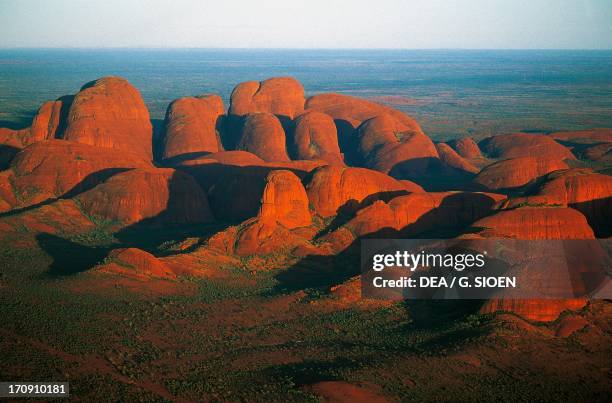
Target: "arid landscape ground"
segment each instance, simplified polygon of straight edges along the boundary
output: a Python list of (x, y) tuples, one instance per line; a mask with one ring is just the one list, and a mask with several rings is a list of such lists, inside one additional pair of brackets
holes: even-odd
[(361, 298), (359, 244), (363, 238), (570, 239), (608, 238), (612, 232), (612, 128), (575, 131), (502, 133), (482, 139), (463, 137), (435, 143), (412, 117), (388, 105), (400, 102), (397, 98), (366, 99), (329, 92), (306, 97), (303, 85), (291, 76), (237, 84), (226, 106), (218, 94), (186, 97), (171, 101), (162, 124), (154, 124), (138, 89), (121, 77), (104, 77), (84, 85), (78, 93), (43, 103), (28, 128), (0, 128), (0, 380), (69, 380), (72, 398), (84, 401), (449, 401), (609, 401), (612, 393), (612, 306), (608, 300), (469, 300), (389, 302)]

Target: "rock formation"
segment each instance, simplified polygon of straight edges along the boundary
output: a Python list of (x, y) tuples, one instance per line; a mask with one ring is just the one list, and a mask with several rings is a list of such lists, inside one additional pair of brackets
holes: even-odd
[(357, 136), (359, 143), (359, 151), (366, 167), (387, 173), (400, 163), (406, 166), (410, 164), (414, 172), (420, 171), (417, 167), (423, 167), (422, 160), (438, 159), (438, 153), (432, 141), (423, 133), (388, 114), (383, 114), (362, 122), (357, 131)]
[(9, 169), (1, 174), (9, 177), (14, 192), (20, 201), (16, 207), (24, 207), (58, 197), (79, 193), (90, 188), (122, 170), (141, 167), (151, 167), (150, 162), (140, 155), (124, 151), (120, 151), (61, 140), (51, 140), (32, 144), (15, 156)]
[(479, 169), (472, 164), (461, 156), (454, 150), (448, 145), (444, 143), (436, 143), (436, 148), (441, 161), (448, 167), (461, 171), (474, 174), (479, 172)]
[(610, 236), (612, 223), (612, 177), (608, 175), (598, 174), (589, 169), (570, 169), (570, 170), (554, 172), (546, 176), (545, 181), (534, 195), (544, 197), (552, 204), (566, 205), (574, 208), (581, 212), (587, 217), (588, 221), (599, 237), (605, 237)]
[(272, 113), (251, 113), (246, 116), (242, 130), (242, 135), (237, 148), (240, 150), (248, 151), (269, 162), (279, 162), (290, 161), (286, 149), (286, 142), (285, 133), (279, 120)]
[(209, 206), (206, 196), (195, 180), (188, 174), (168, 168), (142, 168), (131, 170), (114, 175), (103, 183), (77, 197), (83, 209), (90, 215), (108, 220), (131, 224), (146, 220), (151, 223), (160, 224), (175, 224), (212, 222), (214, 218)]
[(148, 110), (138, 90), (125, 80), (117, 77), (105, 77), (89, 83), (82, 87), (80, 92), (76, 94), (69, 110), (63, 138), (70, 141), (105, 148), (110, 148), (118, 151), (135, 153), (145, 158), (152, 159), (152, 128)]
[(480, 149), (484, 151), (489, 157), (506, 159), (520, 157), (535, 157), (543, 159), (571, 160), (576, 159), (570, 150), (557, 142), (549, 136), (523, 133), (516, 133), (514, 134), (509, 134), (493, 136), (483, 140), (479, 143)]
[(330, 116), (319, 112), (306, 112), (295, 119), (295, 128), (293, 134), (293, 146), (295, 159), (312, 160), (322, 160), (327, 162), (332, 165), (344, 165), (343, 158), (340, 151), (335, 123)]
[(135, 248), (122, 248), (112, 250), (106, 260), (95, 268), (97, 270), (109, 273), (117, 274), (136, 279), (145, 280), (152, 278), (172, 279), (176, 276), (169, 266), (148, 252)]
[(449, 144), (461, 157), (468, 159), (478, 158), (482, 157), (481, 151), (476, 143), (469, 137), (464, 137), (459, 139), (450, 141)]
[(568, 169), (567, 164), (560, 160), (556, 159), (548, 159), (532, 157), (519, 157), (496, 162), (484, 168), (475, 178), (475, 182), (490, 190), (518, 188), (527, 184), (551, 172), (562, 169)]
[(408, 186), (382, 173), (363, 168), (346, 168), (334, 166), (324, 166), (315, 170), (311, 179), (306, 187), (309, 200), (316, 212), (323, 217), (327, 217), (342, 213), (350, 213), (376, 200), (388, 200), (395, 196), (408, 193)]
[[(546, 207), (540, 208), (524, 207), (511, 210), (503, 211), (478, 221), (472, 226), (481, 229), (480, 234), (487, 238), (513, 238), (525, 240), (564, 239), (593, 239), (594, 235), (585, 218), (581, 213), (573, 209), (560, 207), (554, 208)], [(533, 321), (554, 321), (564, 310), (576, 310), (585, 306), (587, 302), (585, 298), (575, 298), (573, 299), (493, 299), (489, 301), (481, 308), (481, 312), (488, 313), (503, 311), (509, 311)]]
[(224, 113), (224, 107), (221, 98), (217, 95), (205, 95), (205, 96), (181, 98), (172, 102), (168, 108), (165, 120), (165, 135), (163, 147), (162, 158), (166, 159), (183, 155), (194, 155), (206, 153), (215, 153), (223, 150), (217, 127), (219, 121)]
[(279, 170), (270, 172), (266, 178), (266, 184), (262, 196), (260, 209), (257, 217), (244, 223), (237, 235), (235, 250), (238, 255), (248, 255), (256, 253), (264, 254), (297, 245), (302, 241), (299, 236), (288, 231), (312, 224), (307, 194), (299, 178), (290, 171)]
[(267, 112), (275, 115), (292, 119), (304, 110), (304, 102), (305, 102), (303, 86), (296, 79), (289, 77), (276, 77), (261, 82), (253, 81), (244, 82), (235, 87), (231, 95), (230, 103), (229, 114), (241, 116), (257, 112)]

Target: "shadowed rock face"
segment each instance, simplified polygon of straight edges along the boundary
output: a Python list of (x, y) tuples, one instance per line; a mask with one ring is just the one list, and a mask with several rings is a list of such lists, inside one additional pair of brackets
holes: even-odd
[(464, 137), (457, 140), (453, 140), (448, 143), (461, 157), (469, 159), (482, 157), (481, 151), (476, 143), (469, 137)]
[(520, 157), (500, 161), (492, 164), (484, 168), (475, 178), (475, 182), (489, 189), (495, 190), (516, 188), (527, 184), (540, 177), (554, 171), (568, 168), (567, 164), (560, 160), (556, 159), (549, 159), (530, 157)]
[(364, 205), (379, 199), (387, 200), (398, 195), (408, 193), (409, 186), (382, 173), (363, 168), (346, 168), (331, 166), (325, 166), (315, 170), (312, 177), (306, 188), (309, 200), (318, 214), (324, 217), (328, 217), (345, 212), (354, 212)]
[[(380, 200), (358, 211), (355, 216), (339, 230), (348, 229), (352, 235), (351, 241), (356, 237), (360, 237), (372, 234), (380, 235), (386, 232), (395, 237), (417, 235), (426, 231), (444, 228), (462, 228), (485, 216), (491, 214), (499, 201), (504, 200), (505, 196), (491, 193), (469, 192), (433, 192), (431, 193), (413, 193), (408, 195), (398, 196), (386, 203)], [(348, 242), (343, 246), (348, 246)]]
[(610, 235), (612, 219), (612, 176), (599, 174), (587, 169), (571, 169), (564, 171), (553, 172), (546, 177), (544, 182), (535, 194), (536, 196), (543, 197), (551, 204), (567, 205), (580, 211), (586, 216), (591, 226), (601, 238)]
[(524, 207), (515, 209), (502, 211), (478, 221), (472, 225), (476, 228), (481, 228), (480, 234), (486, 237), (526, 239), (594, 239), (594, 234), (583, 214), (573, 209), (562, 207)]
[[(545, 207), (541, 208), (525, 207), (500, 212), (494, 215), (482, 219), (472, 225), (476, 228), (480, 228), (480, 234), (487, 238), (513, 238), (525, 240), (534, 239), (593, 239), (594, 235), (585, 218), (581, 213), (573, 209), (560, 207), (556, 208)], [(480, 310), (484, 313), (491, 313), (501, 311), (512, 312), (527, 319), (537, 321), (554, 321), (564, 310), (575, 310), (580, 309), (586, 305), (586, 299), (577, 298), (575, 299), (524, 299), (520, 300), (506, 299), (493, 299), (487, 302)]]
[(340, 151), (335, 123), (331, 117), (323, 113), (315, 112), (306, 112), (298, 117), (295, 121), (295, 128), (293, 134), (292, 146), (294, 151), (295, 159), (312, 160), (322, 160), (334, 165), (344, 165), (343, 158)]
[(217, 95), (203, 95), (205, 96), (180, 98), (171, 103), (167, 111), (165, 121), (166, 129), (162, 154), (162, 158), (167, 159), (185, 154), (198, 153), (215, 153), (224, 150), (217, 130), (217, 125), (224, 113), (224, 107), (221, 98)]
[(548, 136), (522, 133), (499, 135), (482, 140), (479, 144), (480, 148), (490, 157), (497, 158), (511, 158), (531, 156), (532, 157), (563, 160), (568, 159), (572, 160), (576, 158), (569, 149), (558, 143)]
[(138, 90), (122, 78), (114, 77), (105, 77), (85, 85), (75, 97), (69, 110), (63, 138), (69, 141), (122, 151), (131, 152), (152, 160), (152, 128), (148, 110)]
[(362, 123), (357, 130), (357, 136), (359, 143), (358, 149), (362, 159), (367, 167), (387, 173), (399, 164), (410, 160), (437, 159), (438, 153), (432, 141), (426, 135), (388, 114), (383, 114), (367, 120)]
[(14, 158), (8, 171), (2, 173), (9, 176), (15, 192), (19, 193), (20, 202), (18, 208), (42, 202), (49, 199), (79, 192), (85, 190), (106, 179), (113, 174), (125, 169), (151, 166), (148, 160), (137, 154), (124, 152), (61, 140), (51, 140), (35, 143), (27, 147)]
[(265, 112), (292, 119), (304, 110), (304, 88), (296, 79), (289, 77), (276, 77), (261, 82), (253, 81), (244, 82), (235, 87), (231, 95), (230, 102), (229, 114), (241, 116), (257, 112)]
[(254, 113), (246, 116), (242, 132), (242, 136), (237, 148), (240, 150), (251, 152), (267, 162), (279, 162), (290, 161), (286, 149), (286, 142), (285, 133), (279, 120), (273, 114), (267, 113)]
[(598, 144), (588, 147), (582, 151), (581, 156), (585, 159), (593, 161), (612, 162), (612, 142), (610, 143), (606, 143)]
[(479, 169), (472, 164), (461, 156), (454, 150), (448, 145), (444, 143), (439, 143), (435, 145), (439, 155), (442, 162), (449, 167), (452, 168), (470, 173), (478, 173)]
[(188, 174), (168, 168), (150, 168), (146, 169), (135, 169), (114, 175), (103, 183), (77, 197), (84, 211), (91, 215), (114, 221), (119, 221), (126, 224), (132, 224), (147, 220), (151, 223), (160, 224), (200, 223), (214, 221), (206, 196), (195, 180)]
[(236, 253), (243, 256), (258, 253), (270, 253), (291, 246), (295, 246), (304, 241), (300, 236), (288, 230), (309, 226), (312, 221), (308, 205), (308, 199), (305, 189), (297, 176), (290, 171), (278, 170), (269, 172), (266, 178), (266, 184), (262, 196), (260, 209), (256, 218), (247, 221), (238, 233), (235, 244)]
[(608, 128), (600, 128), (596, 129), (579, 131), (570, 131), (556, 132), (549, 134), (550, 137), (558, 141), (582, 144), (607, 143), (612, 143), (612, 129)]

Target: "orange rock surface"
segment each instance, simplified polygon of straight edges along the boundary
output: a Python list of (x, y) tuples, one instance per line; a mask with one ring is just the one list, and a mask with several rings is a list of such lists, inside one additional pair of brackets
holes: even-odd
[(528, 184), (534, 180), (554, 171), (568, 168), (567, 164), (557, 159), (549, 159), (530, 157), (519, 157), (500, 161), (494, 163), (485, 167), (475, 178), (476, 183), (493, 190), (516, 188)]
[(55, 101), (49, 101), (44, 103), (40, 108), (34, 118), (31, 126), (29, 130), (30, 132), (28, 138), (24, 142), (24, 144), (29, 144), (36, 141), (45, 140), (56, 138), (57, 131), (60, 126), (60, 122), (62, 106), (62, 101), (59, 100)]
[(392, 229), (392, 233), (409, 236), (432, 230), (444, 228), (458, 228), (466, 226), (493, 212), (496, 206), (505, 196), (491, 193), (469, 192), (434, 192), (430, 193), (415, 193), (408, 195), (395, 197), (387, 203), (377, 201), (357, 212), (356, 216), (345, 225), (354, 235), (361, 236), (379, 232), (385, 229)]
[(512, 134), (498, 135), (483, 140), (479, 143), (480, 149), (486, 153), (490, 157), (503, 159), (529, 156), (544, 159), (556, 159), (561, 160), (570, 159), (575, 159), (575, 157), (568, 148), (555, 141), (552, 137), (543, 135), (522, 133), (516, 133)]
[(482, 228), (481, 235), (488, 237), (492, 237), (524, 239), (594, 239), (594, 234), (584, 215), (574, 209), (562, 207), (524, 207), (502, 211), (473, 223), (474, 228)]
[(407, 193), (407, 185), (382, 173), (363, 168), (346, 168), (334, 166), (325, 166), (314, 170), (312, 178), (306, 187), (309, 200), (318, 214), (324, 217), (333, 216), (340, 212), (346, 212), (355, 211), (360, 207), (379, 199), (389, 199), (395, 196)]
[[(554, 208), (546, 207), (540, 208), (524, 207), (511, 210), (503, 211), (482, 219), (472, 225), (476, 228), (481, 228), (480, 234), (487, 238), (513, 238), (526, 240), (531, 239), (593, 239), (594, 235), (585, 218), (581, 213), (573, 209), (560, 207)], [(489, 301), (481, 308), (481, 312), (486, 313), (501, 311), (509, 311), (530, 320), (539, 321), (554, 321), (564, 310), (575, 310), (580, 309), (586, 305), (586, 299), (580, 298), (572, 299), (493, 299)]]
[(551, 173), (545, 178), (546, 180), (537, 192), (536, 196), (546, 197), (550, 202), (570, 206), (582, 212), (587, 218), (591, 225), (602, 238), (610, 235), (612, 223), (612, 176), (599, 174), (587, 169), (572, 169)]
[(486, 303), (480, 310), (481, 313), (512, 312), (526, 319), (538, 322), (550, 322), (556, 320), (562, 312), (567, 310), (574, 311), (582, 309), (586, 304), (585, 299), (492, 299)]
[(479, 169), (472, 164), (461, 156), (454, 150), (448, 145), (444, 143), (436, 143), (436, 148), (441, 161), (449, 167), (462, 171), (473, 173), (478, 173)]
[(235, 250), (237, 255), (266, 254), (295, 247), (305, 242), (299, 234), (288, 231), (290, 230), (310, 225), (312, 221), (308, 206), (308, 199), (303, 186), (298, 177), (290, 171), (279, 170), (270, 172), (266, 178), (266, 182), (261, 201), (261, 205), (258, 216), (243, 223), (236, 237)]
[(338, 137), (335, 124), (332, 118), (328, 115), (318, 112), (306, 112), (295, 119), (295, 128), (293, 134), (293, 146), (295, 159), (312, 160), (324, 160), (330, 164), (339, 165), (344, 164), (338, 143)]
[(135, 153), (145, 158), (152, 159), (152, 128), (148, 110), (138, 90), (125, 80), (117, 77), (105, 77), (87, 84), (76, 94), (69, 110), (63, 138), (70, 141), (105, 148), (110, 148), (118, 151)]
[(151, 254), (140, 249), (134, 248), (122, 248), (112, 250), (104, 263), (96, 267), (97, 270), (115, 274), (118, 274), (133, 278), (145, 280), (152, 277), (159, 278), (175, 278), (176, 276), (168, 265), (161, 261)]
[(217, 95), (203, 95), (205, 96), (180, 98), (172, 102), (168, 108), (165, 120), (165, 135), (162, 156), (165, 159), (185, 154), (198, 153), (215, 153), (223, 150), (217, 127), (218, 122), (224, 113), (224, 107), (221, 98)]
[(246, 116), (240, 141), (237, 148), (240, 150), (248, 151), (269, 162), (277, 162), (290, 161), (286, 149), (286, 142), (285, 133), (281, 124), (277, 117), (270, 113), (253, 113)]
[(389, 114), (383, 114), (362, 122), (357, 131), (357, 136), (359, 140), (359, 152), (367, 167), (387, 173), (399, 164), (408, 161), (418, 161), (425, 159), (438, 158), (438, 153), (432, 141), (426, 135), (401, 121)]
[(404, 113), (390, 107), (359, 98), (340, 94), (329, 93), (312, 96), (306, 100), (305, 109), (324, 113), (332, 117), (333, 119), (349, 123), (353, 128), (357, 128), (364, 121), (383, 114), (389, 114), (396, 120), (405, 127), (405, 132), (410, 133), (423, 133), (417, 122)]
[(77, 197), (84, 211), (93, 216), (129, 224), (140, 222), (144, 220), (158, 224), (195, 223), (209, 222), (214, 221), (206, 196), (195, 180), (188, 174), (168, 168), (142, 168), (128, 171), (114, 175), (103, 183)]
[(236, 86), (232, 92), (230, 101), (229, 114), (241, 116), (256, 112), (265, 112), (292, 119), (303, 111), (305, 99), (304, 96), (304, 89), (300, 82), (293, 78), (289, 77), (276, 77), (261, 82), (253, 81), (244, 82)]
[(8, 171), (2, 173), (9, 177), (14, 192), (19, 195), (21, 207), (41, 202), (51, 198), (63, 196), (69, 193), (75, 194), (92, 187), (96, 184), (123, 170), (140, 167), (151, 167), (150, 163), (140, 155), (61, 140), (50, 140), (32, 144), (15, 156)]
[(449, 144), (460, 156), (469, 159), (482, 157), (480, 149), (476, 143), (469, 137), (463, 137), (463, 138), (455, 140), (450, 141)]
[(266, 185), (263, 192), (259, 216), (260, 220), (273, 221), (289, 229), (301, 227), (310, 225), (312, 221), (309, 209), (309, 204), (306, 192), (299, 178), (293, 172), (282, 170), (277, 170), (269, 173), (266, 179)]

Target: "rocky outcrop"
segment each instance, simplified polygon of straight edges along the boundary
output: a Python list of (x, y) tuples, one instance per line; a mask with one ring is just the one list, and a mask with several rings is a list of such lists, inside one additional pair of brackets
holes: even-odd
[(462, 157), (468, 159), (478, 158), (482, 157), (480, 149), (473, 139), (469, 137), (464, 137), (459, 139), (450, 141), (448, 144)]
[[(547, 207), (534, 208), (530, 206), (511, 210), (503, 211), (478, 221), (472, 227), (481, 229), (479, 234), (486, 238), (513, 238), (525, 240), (564, 239), (593, 239), (594, 235), (585, 218), (580, 212), (570, 208), (559, 207), (555, 208)], [(564, 310), (576, 310), (586, 306), (587, 300), (583, 298), (575, 298), (573, 299), (493, 299), (489, 301), (481, 308), (481, 312), (488, 313), (503, 311), (512, 312), (529, 320), (538, 321), (554, 321)]]
[(308, 198), (305, 190), (300, 180), (294, 173), (284, 170), (277, 170), (269, 173), (266, 179), (266, 185), (262, 195), (260, 211), (258, 216), (260, 220), (273, 221), (289, 229), (307, 226), (311, 224), (312, 220), (310, 215)]
[(241, 116), (257, 112), (264, 112), (287, 118), (292, 119), (304, 110), (304, 106), (305, 100), (303, 87), (300, 82), (293, 78), (289, 77), (276, 77), (261, 82), (251, 81), (241, 83), (235, 87), (231, 95), (229, 111), (229, 115), (236, 115)]
[(502, 211), (473, 223), (473, 228), (479, 228), (481, 235), (490, 238), (505, 238), (528, 239), (594, 239), (594, 234), (583, 214), (571, 208), (559, 207), (524, 207)]
[(484, 304), (479, 311), (484, 314), (488, 314), (502, 312), (511, 312), (526, 319), (537, 322), (550, 322), (556, 320), (563, 311), (576, 311), (582, 309), (586, 304), (586, 300), (582, 299), (492, 299)]
[(594, 145), (587, 147), (581, 151), (580, 156), (585, 159), (592, 161), (597, 161), (607, 163), (612, 163), (612, 142), (610, 143), (603, 143)]
[(270, 172), (266, 179), (266, 184), (262, 196), (260, 209), (257, 217), (244, 223), (237, 235), (235, 246), (235, 252), (239, 255), (249, 255), (257, 253), (264, 254), (296, 246), (302, 241), (299, 236), (289, 231), (299, 228), (309, 226), (312, 221), (309, 209), (308, 197), (302, 183), (296, 175), (289, 171), (278, 170)]
[(295, 127), (293, 133), (292, 147), (294, 151), (295, 159), (308, 160), (322, 160), (334, 165), (344, 165), (343, 158), (338, 143), (338, 137), (335, 124), (332, 118), (328, 115), (318, 112), (306, 112), (295, 119)]
[(217, 128), (220, 120), (224, 113), (224, 107), (221, 98), (217, 95), (204, 95), (202, 96), (181, 98), (172, 102), (168, 108), (165, 120), (165, 136), (163, 145), (162, 158), (166, 159), (184, 155), (193, 155), (223, 151), (223, 147)]
[(149, 161), (141, 156), (136, 154), (61, 140), (50, 140), (32, 144), (15, 156), (9, 169), (1, 174), (6, 176), (11, 185), (12, 191), (17, 197), (18, 203), (12, 207), (23, 207), (42, 202), (54, 198), (75, 195), (96, 185), (116, 173), (132, 168), (143, 168), (151, 166)]
[(286, 142), (285, 133), (281, 124), (277, 117), (270, 113), (253, 113), (246, 116), (242, 130), (241, 138), (237, 148), (246, 151), (253, 153), (265, 161), (270, 162), (277, 162), (290, 161), (286, 149)]
[(499, 202), (505, 199), (505, 196), (491, 193), (469, 192), (434, 192), (430, 193), (416, 193), (395, 197), (386, 203), (380, 200), (358, 211), (354, 217), (344, 225), (354, 237), (351, 241), (357, 238), (370, 235), (403, 237), (421, 234), (428, 231), (448, 229), (452, 228), (457, 229), (465, 227), (479, 219), (493, 213)]
[(346, 168), (334, 166), (324, 166), (315, 170), (311, 179), (306, 187), (309, 200), (316, 212), (324, 217), (353, 212), (376, 200), (388, 200), (396, 196), (408, 193), (408, 186), (382, 173), (363, 168)]
[(558, 141), (582, 144), (608, 143), (612, 142), (612, 128), (599, 128), (595, 129), (578, 131), (570, 131), (554, 132), (549, 134), (549, 137)]
[(437, 143), (435, 146), (438, 153), (439, 157), (443, 164), (452, 169), (469, 173), (474, 174), (479, 172), (479, 169), (471, 163), (465, 159), (456, 152), (448, 145), (444, 143)]
[(39, 109), (32, 122), (32, 124), (29, 130), (29, 134), (24, 140), (24, 144), (30, 144), (36, 141), (55, 139), (61, 124), (62, 107), (63, 105), (61, 100), (45, 102)]
[(150, 224), (172, 224), (201, 223), (215, 221), (204, 192), (193, 178), (186, 173), (168, 168), (142, 168), (128, 171), (114, 175), (103, 183), (77, 197), (82, 209), (90, 215), (108, 220), (120, 222), (124, 224), (132, 224), (145, 221)]
[(63, 138), (70, 141), (105, 148), (113, 149), (117, 151), (134, 153), (144, 158), (152, 160), (152, 128), (148, 110), (138, 90), (124, 79), (116, 77), (105, 77), (87, 84), (76, 95), (69, 109)]
[(547, 175), (544, 182), (534, 194), (547, 199), (549, 203), (568, 206), (576, 209), (585, 215), (588, 221), (599, 237), (605, 237), (610, 236), (612, 229), (612, 177), (608, 175), (598, 174), (589, 169), (572, 169), (563, 171), (558, 171)]
[(489, 157), (506, 159), (520, 157), (536, 157), (542, 159), (554, 159), (562, 161), (567, 159), (572, 160), (576, 158), (570, 150), (557, 142), (549, 136), (523, 133), (515, 133), (495, 136), (482, 140), (479, 144), (481, 150), (485, 152)]
[(98, 265), (94, 269), (98, 271), (126, 276), (127, 277), (142, 280), (147, 280), (151, 278), (172, 279), (177, 276), (168, 265), (151, 254), (140, 249), (134, 248), (121, 248), (112, 250), (109, 255), (102, 264)]
[(476, 183), (492, 190), (519, 188), (551, 172), (562, 169), (568, 169), (567, 164), (560, 160), (556, 159), (549, 159), (530, 157), (519, 157), (510, 159), (499, 161), (485, 167), (475, 178)]
[(432, 141), (423, 133), (388, 114), (383, 114), (364, 121), (357, 130), (357, 136), (359, 143), (359, 152), (366, 167), (387, 173), (400, 164), (406, 167), (410, 165), (415, 173), (427, 165), (423, 161), (438, 158), (438, 153)]
[(360, 98), (340, 94), (330, 93), (326, 93), (313, 96), (307, 99), (305, 106), (306, 110), (321, 112), (330, 116), (336, 121), (344, 122), (350, 124), (353, 128), (357, 128), (362, 122), (380, 115), (389, 114), (404, 127), (404, 131), (408, 134), (413, 133), (422, 133), (422, 130), (416, 121), (405, 114), (393, 108)]

